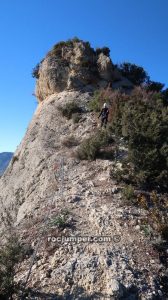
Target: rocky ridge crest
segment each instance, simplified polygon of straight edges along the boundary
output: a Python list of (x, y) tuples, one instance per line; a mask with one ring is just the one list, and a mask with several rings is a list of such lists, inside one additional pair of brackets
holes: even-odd
[[(90, 83), (91, 78), (96, 81), (96, 85), (103, 80), (106, 84), (110, 82), (114, 71), (110, 58), (106, 55), (100, 54), (94, 71), (85, 74), (85, 69), (73, 69), (86, 56), (86, 63), (93, 59), (94, 63), (95, 55), (91, 48), (78, 42), (72, 50), (66, 49), (63, 55), (58, 53), (68, 61), (67, 69), (59, 67), (60, 62), (50, 52), (39, 68), (36, 91), (39, 100), (39, 104), (23, 140), (17, 149), (7, 170), (0, 180), (0, 196), (4, 207), (13, 215), (16, 229), (19, 233), (22, 242), (30, 245), (32, 251), (35, 251), (40, 232), (44, 229), (41, 240), (28, 284), (32, 292), (32, 296), (28, 299), (66, 299), (152, 299), (156, 296), (160, 299), (164, 299), (158, 279), (158, 274), (162, 268), (157, 253), (153, 250), (150, 236), (145, 236), (141, 229), (142, 215), (144, 218), (146, 213), (143, 209), (123, 206), (121, 189), (110, 176), (110, 172), (116, 165), (120, 165), (120, 160), (98, 159), (94, 161), (80, 161), (74, 154), (80, 143), (97, 129), (98, 121), (96, 115), (88, 110), (88, 105), (92, 98), (92, 93), (82, 89), (90, 85), (94, 87), (94, 82)], [(80, 121), (76, 123), (62, 116), (59, 107), (73, 101), (81, 107)], [(58, 237), (110, 237), (110, 240), (104, 242), (86, 241), (61, 242), (54, 240)], [(30, 266), (32, 258), (31, 253), (23, 262), (15, 280), (24, 282)], [(73, 136), (77, 142), (71, 148), (67, 147), (66, 140)], [(60, 74), (59, 78), (55, 74), (57, 69)], [(53, 71), (49, 72), (49, 66), (53, 66)], [(97, 73), (97, 63), (99, 67), (99, 77)]]
[(116, 69), (109, 56), (109, 48), (103, 48), (96, 51), (92, 48), (88, 42), (83, 42), (82, 40), (74, 39), (69, 41), (56, 44), (50, 52), (46, 56), (39, 65), (38, 76), (35, 93), (40, 103), (50, 95), (61, 92), (65, 90), (74, 90), (93, 91), (94, 89), (107, 87), (108, 85), (122, 87), (132, 88), (133, 86), (131, 82), (127, 79), (122, 77), (119, 71)]

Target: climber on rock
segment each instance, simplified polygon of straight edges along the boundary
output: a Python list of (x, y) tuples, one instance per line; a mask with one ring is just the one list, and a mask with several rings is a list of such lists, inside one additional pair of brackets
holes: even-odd
[(104, 124), (105, 129), (108, 121), (109, 110), (106, 103), (105, 102), (98, 118), (101, 117), (101, 126), (102, 128)]

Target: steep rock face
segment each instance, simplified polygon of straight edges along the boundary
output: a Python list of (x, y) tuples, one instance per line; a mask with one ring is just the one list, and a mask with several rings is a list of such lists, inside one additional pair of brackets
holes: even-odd
[[(91, 96), (87, 93), (81, 95), (77, 92), (63, 92), (56, 95), (52, 95), (45, 102), (40, 103), (31, 122), (23, 140), (17, 149), (10, 163), (5, 175), (1, 179), (0, 185), (1, 193), (0, 195), (7, 207), (13, 211), (17, 211), (17, 223), (30, 211), (40, 204), (43, 197), (43, 193), (46, 189), (45, 185), (49, 184), (50, 179), (49, 178), (48, 170), (49, 168), (52, 175), (54, 163), (58, 156), (62, 156), (64, 152), (62, 144), (62, 139), (73, 133), (73, 129), (74, 125), (67, 122), (65, 117), (64, 119), (58, 109), (58, 107), (72, 101), (86, 101)], [(87, 121), (79, 134), (85, 136), (84, 132), (87, 131)], [(89, 118), (90, 125), (93, 124), (89, 116)]]
[(66, 90), (80, 90), (85, 89), (85, 91), (92, 90), (101, 86), (106, 87), (110, 83), (111, 83), (115, 80), (120, 80), (122, 76), (115, 68), (110, 58), (106, 55), (102, 53), (98, 54), (91, 48), (89, 43), (81, 41), (73, 41), (68, 43), (62, 43), (55, 45), (53, 49), (48, 53), (46, 57), (41, 63), (39, 69), (39, 73), (35, 93), (37, 97), (40, 102), (50, 95), (57, 92), (57, 93)]
[[(92, 162), (78, 160), (74, 155), (77, 146), (75, 145), (71, 148), (66, 147), (66, 139), (73, 135), (79, 144), (84, 138), (89, 136), (96, 130), (97, 124), (96, 115), (87, 111), (87, 104), (91, 98), (90, 93), (70, 92), (65, 91), (51, 96), (37, 106), (37, 110), (23, 140), (16, 152), (7, 170), (0, 181), (0, 194), (3, 206), (14, 215), (15, 225), (23, 242), (29, 244), (35, 251), (39, 234), (41, 242), (37, 252), (37, 259), (34, 263), (28, 286), (39, 291), (36, 299), (55, 299), (54, 297), (65, 299), (74, 299), (94, 297), (99, 297), (100, 299), (113, 297), (127, 299), (137, 299), (142, 296), (146, 299), (151, 299), (153, 293), (157, 292), (155, 285), (160, 264), (157, 255), (151, 258), (149, 253), (153, 252), (150, 240), (141, 233), (138, 218), (132, 219), (132, 215), (140, 216), (140, 209), (122, 208), (122, 197), (120, 191), (109, 175), (111, 169), (114, 165), (114, 161), (98, 159)], [(80, 122), (76, 124), (62, 117), (58, 107), (73, 100), (80, 105), (82, 110)], [(22, 262), (20, 273), (18, 273), (16, 279), (24, 282), (32, 260), (31, 256)], [(63, 213), (69, 219), (62, 219), (67, 225), (61, 229), (57, 225)], [(69, 241), (65, 240), (57, 241), (57, 236), (61, 239), (75, 237), (78, 239)], [(100, 241), (90, 241), (96, 236)], [(147, 278), (145, 269), (149, 270)]]

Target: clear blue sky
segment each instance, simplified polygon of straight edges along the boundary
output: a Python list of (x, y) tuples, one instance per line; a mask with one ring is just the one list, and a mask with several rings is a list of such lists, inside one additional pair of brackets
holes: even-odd
[(111, 50), (111, 57), (114, 63), (128, 61), (143, 66), (150, 76), (152, 80), (163, 82), (168, 86), (168, 79), (167, 75), (168, 65), (168, 41), (167, 37), (168, 29), (168, 0), (0, 0), (0, 36), (1, 38), (0, 55), (0, 151), (14, 151), (20, 142), (31, 119), (34, 111), (37, 105), (36, 100), (32, 95), (35, 84), (35, 80), (31, 76), (32, 69), (45, 55), (48, 51), (56, 42), (77, 36), (81, 39), (88, 40), (93, 47), (108, 46)]

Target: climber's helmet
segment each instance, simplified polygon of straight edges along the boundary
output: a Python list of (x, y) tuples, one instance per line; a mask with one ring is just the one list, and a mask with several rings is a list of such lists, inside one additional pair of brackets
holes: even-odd
[(105, 102), (103, 106), (105, 108), (107, 108), (107, 104)]

